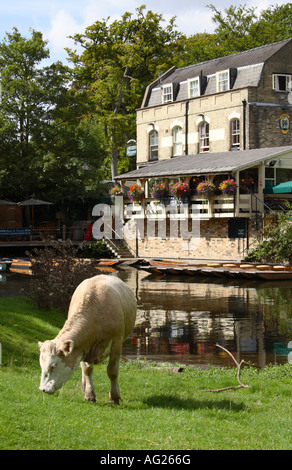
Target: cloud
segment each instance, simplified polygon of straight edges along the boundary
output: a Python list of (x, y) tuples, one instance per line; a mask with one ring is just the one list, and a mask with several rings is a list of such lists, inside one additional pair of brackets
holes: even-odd
[(213, 32), (215, 27), (212, 18), (212, 14), (207, 9), (201, 9), (197, 8), (199, 9), (194, 9), (182, 12), (177, 13), (176, 17), (176, 21), (177, 29), (184, 32), (187, 35), (191, 35), (195, 34), (199, 32)]
[(45, 34), (45, 38), (49, 40), (49, 46), (53, 53), (57, 53), (63, 51), (67, 47), (71, 48), (73, 44), (72, 39), (69, 39), (68, 36), (73, 35), (83, 30), (83, 28), (74, 18), (70, 13), (64, 10), (59, 10), (51, 20), (50, 30)]

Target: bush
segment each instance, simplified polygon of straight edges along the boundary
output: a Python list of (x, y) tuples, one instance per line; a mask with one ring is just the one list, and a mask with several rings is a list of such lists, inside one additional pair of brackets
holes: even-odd
[(90, 258), (94, 259), (107, 258), (113, 258), (114, 256), (110, 249), (107, 246), (102, 240), (99, 240), (94, 242), (83, 245), (78, 252), (78, 255), (82, 258)]
[(260, 262), (280, 262), (284, 263), (287, 262), (292, 263), (292, 246), (291, 242), (292, 236), (292, 205), (286, 202), (287, 212), (282, 212), (274, 213), (274, 214), (278, 222), (267, 225), (262, 231), (260, 235), (257, 239), (256, 245), (249, 250), (246, 259), (251, 261)]
[(71, 298), (77, 286), (85, 279), (94, 276), (98, 273), (94, 266), (94, 260), (88, 260), (77, 258), (79, 247), (75, 247), (69, 242), (58, 242), (53, 240), (43, 249), (36, 249), (31, 253), (27, 253), (32, 262), (32, 268), (34, 279), (29, 297), (37, 305), (39, 309), (46, 310), (53, 308), (63, 312), (67, 312)]

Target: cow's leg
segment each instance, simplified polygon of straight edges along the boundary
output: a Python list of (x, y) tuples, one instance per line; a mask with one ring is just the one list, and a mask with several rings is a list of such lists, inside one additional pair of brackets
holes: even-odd
[(93, 366), (85, 362), (81, 362), (82, 376), (82, 391), (84, 394), (85, 400), (94, 402), (96, 401), (95, 397), (95, 393), (92, 379), (93, 367)]
[(107, 372), (109, 379), (110, 377), (111, 385), (110, 393), (109, 395), (110, 403), (119, 404), (119, 400), (121, 399), (119, 391), (118, 381), (119, 363), (120, 358), (122, 349), (122, 341), (118, 342), (113, 341), (111, 346), (109, 364), (108, 362)]

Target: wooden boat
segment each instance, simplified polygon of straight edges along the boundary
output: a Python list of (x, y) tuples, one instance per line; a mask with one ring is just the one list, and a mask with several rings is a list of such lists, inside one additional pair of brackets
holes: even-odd
[(12, 272), (23, 272), (27, 274), (31, 274), (32, 263), (31, 260), (27, 259), (13, 259), (9, 269)]
[(176, 275), (199, 276), (203, 276), (219, 278), (239, 278), (253, 280), (259, 279), (262, 280), (276, 281), (283, 280), (292, 280), (292, 265), (261, 264), (257, 263), (231, 263), (225, 262), (197, 264), (185, 261), (178, 261), (163, 259), (151, 259), (148, 266), (143, 266), (140, 268), (153, 273), (164, 275)]
[(122, 262), (122, 260), (116, 259), (100, 259), (97, 265), (98, 266), (104, 266), (108, 267), (112, 266), (117, 265)]

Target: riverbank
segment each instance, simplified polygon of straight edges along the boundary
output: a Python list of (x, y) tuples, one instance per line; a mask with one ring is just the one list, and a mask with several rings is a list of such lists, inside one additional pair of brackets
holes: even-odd
[(93, 378), (97, 394), (96, 404), (84, 402), (80, 388), (81, 374), (80, 368), (61, 391), (52, 396), (43, 394), (38, 389), (40, 377), (37, 342), (55, 337), (64, 321), (64, 315), (53, 311), (45, 312), (37, 310), (22, 297), (0, 299), (0, 324), (3, 365), (0, 370), (0, 396), (5, 406), (0, 406), (1, 437), (0, 449), (35, 449), (151, 450), (242, 449), (292, 449), (292, 439), (288, 432), (292, 425), (291, 406), (292, 365), (288, 364), (266, 368), (260, 371), (253, 368), (244, 368), (241, 377), (243, 382), (250, 385), (249, 389), (232, 390), (216, 393), (203, 391), (210, 388), (215, 389), (237, 385), (235, 368), (213, 368), (206, 370), (189, 366), (180, 371), (166, 364), (158, 364), (148, 361), (135, 360), (121, 363), (119, 381), (123, 400), (120, 406), (108, 405), (109, 382), (106, 372), (106, 363), (96, 366)]

